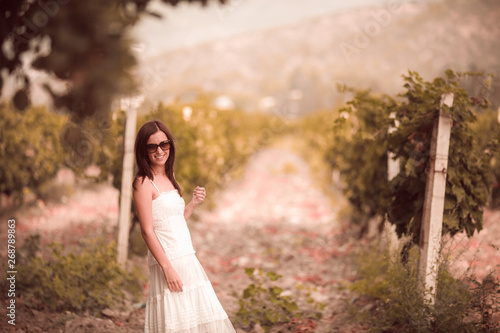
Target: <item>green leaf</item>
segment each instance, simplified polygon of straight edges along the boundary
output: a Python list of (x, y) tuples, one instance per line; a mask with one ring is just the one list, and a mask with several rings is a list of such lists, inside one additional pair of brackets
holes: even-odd
[(244, 290), (243, 297), (244, 299), (251, 297), (255, 295), (257, 291), (255, 284), (251, 284)]
[(285, 303), (285, 307), (288, 312), (293, 313), (299, 310), (299, 309), (298, 305), (294, 302), (290, 302), (286, 301)]
[(255, 273), (255, 268), (251, 267), (247, 268), (245, 268), (245, 274), (250, 277), (253, 277), (254, 271)]
[(452, 188), (452, 192), (457, 199), (457, 204), (459, 204), (464, 201), (465, 195), (466, 195), (464, 190), (462, 187), (453, 185)]
[(275, 281), (281, 278), (282, 276), (270, 271), (271, 272), (267, 272), (267, 276), (271, 281)]
[(283, 291), (283, 289), (279, 287), (275, 286), (270, 288), (269, 287), (270, 292), (275, 296), (279, 296)]
[(265, 315), (266, 319), (270, 321), (270, 322), (274, 324), (274, 323), (278, 322), (278, 315), (276, 313), (268, 311), (268, 312), (265, 313)]
[(416, 164), (414, 159), (410, 158), (411, 159), (408, 159), (405, 165), (405, 172), (406, 176), (409, 176), (413, 174), (414, 173), (415, 165)]
[(456, 204), (456, 202), (455, 200), (448, 197), (445, 198), (444, 208), (445, 210), (449, 210), (454, 208)]

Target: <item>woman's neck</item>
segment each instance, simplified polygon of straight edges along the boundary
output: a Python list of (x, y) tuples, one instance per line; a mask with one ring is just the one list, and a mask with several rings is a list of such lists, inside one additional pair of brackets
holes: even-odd
[(161, 168), (152, 168), (151, 171), (154, 177), (166, 177), (166, 173), (164, 168), (160, 167)]

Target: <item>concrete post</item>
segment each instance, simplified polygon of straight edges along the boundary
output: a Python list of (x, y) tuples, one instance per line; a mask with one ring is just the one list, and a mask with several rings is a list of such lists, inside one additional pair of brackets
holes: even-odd
[(439, 115), (435, 120), (433, 130), (430, 155), (430, 170), (427, 180), (421, 231), (420, 240), (420, 251), (418, 271), (418, 277), (422, 287), (426, 290), (431, 290), (428, 300), (434, 305), (436, 290), (437, 268), (441, 246), (441, 239), (447, 171), (448, 157), (452, 120), (442, 109), (443, 105), (452, 106), (453, 102), (453, 93), (442, 95), (441, 102), (441, 109)]
[(123, 267), (127, 261), (130, 223), (130, 217), (132, 194), (132, 186), (134, 163), (134, 144), (137, 116), (137, 108), (143, 101), (142, 95), (134, 98), (127, 98), (122, 100), (121, 106), (126, 112), (126, 121), (124, 135), (124, 154), (123, 161), (122, 184), (121, 189), (118, 233), (117, 254), (117, 263)]

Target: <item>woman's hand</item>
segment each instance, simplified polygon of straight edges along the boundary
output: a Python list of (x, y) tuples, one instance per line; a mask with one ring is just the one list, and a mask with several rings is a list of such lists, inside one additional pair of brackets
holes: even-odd
[(206, 191), (203, 187), (197, 186), (193, 192), (193, 196), (191, 201), (185, 208), (184, 213), (184, 217), (186, 221), (189, 219), (197, 205), (204, 201), (206, 195)]
[(206, 196), (206, 192), (204, 187), (197, 186), (194, 191), (192, 201), (194, 205), (197, 205), (203, 202)]
[(183, 285), (181, 280), (176, 271), (172, 268), (164, 268), (163, 270), (166, 280), (168, 288), (171, 292), (182, 292), (183, 290)]

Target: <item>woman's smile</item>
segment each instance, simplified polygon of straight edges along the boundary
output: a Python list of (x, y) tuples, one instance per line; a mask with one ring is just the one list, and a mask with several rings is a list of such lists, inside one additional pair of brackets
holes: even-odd
[(156, 160), (161, 161), (165, 158), (166, 154), (161, 154), (163, 155), (156, 155), (154, 156)]

